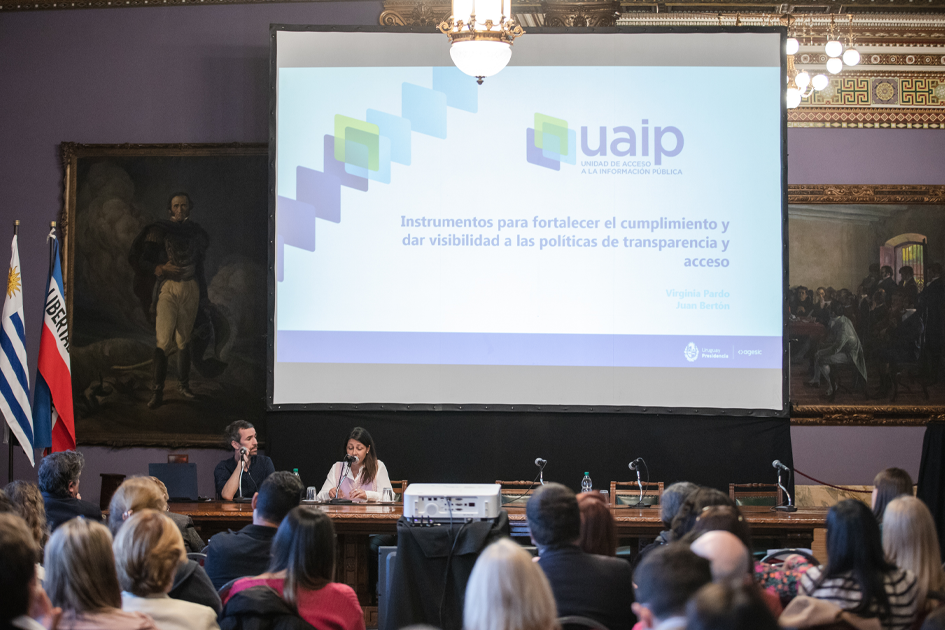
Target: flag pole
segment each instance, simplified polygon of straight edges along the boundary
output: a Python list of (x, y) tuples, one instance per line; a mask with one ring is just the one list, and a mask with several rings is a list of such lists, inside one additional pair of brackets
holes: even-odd
[[(9, 437), (8, 442), (8, 483), (13, 481), (14, 473), (14, 448), (13, 439)], [(18, 229), (21, 221), (17, 219), (14, 222), (14, 237), (18, 236)]]

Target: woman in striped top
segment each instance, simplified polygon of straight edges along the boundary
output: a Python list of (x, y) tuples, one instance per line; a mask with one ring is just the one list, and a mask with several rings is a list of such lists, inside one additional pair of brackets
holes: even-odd
[(812, 568), (801, 577), (800, 594), (831, 602), (843, 609), (863, 617), (878, 617), (884, 630), (906, 630), (911, 627), (916, 617), (918, 598), (917, 580), (913, 573), (900, 569), (885, 559), (878, 523), (869, 508), (859, 501), (850, 499), (840, 502), (829, 511), (827, 519), (827, 539), (828, 561), (826, 566)]

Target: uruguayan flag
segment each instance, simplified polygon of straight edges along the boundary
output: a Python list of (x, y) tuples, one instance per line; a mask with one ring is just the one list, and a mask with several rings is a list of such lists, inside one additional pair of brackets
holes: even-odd
[(2, 315), (2, 326), (0, 330), (0, 408), (11, 430), (34, 466), (34, 435), (29, 397), (29, 387), (23, 313), (22, 284), (16, 234), (12, 242), (12, 255), (9, 269), (7, 290)]

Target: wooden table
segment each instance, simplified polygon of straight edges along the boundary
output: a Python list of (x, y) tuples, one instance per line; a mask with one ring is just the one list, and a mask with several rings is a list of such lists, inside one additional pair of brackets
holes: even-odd
[[(367, 627), (377, 627), (376, 593), (372, 592), (368, 577), (368, 536), (372, 534), (394, 533), (403, 511), (403, 505), (381, 505), (371, 503), (350, 505), (316, 505), (331, 517), (337, 534), (336, 560), (336, 580), (354, 587), (364, 610)], [(824, 528), (827, 508), (802, 508), (793, 513), (775, 512), (768, 507), (746, 507), (741, 508), (752, 529), (753, 537), (775, 539), (780, 547), (811, 547), (815, 530)], [(250, 504), (212, 501), (195, 503), (170, 503), (171, 511), (190, 516), (202, 537), (207, 541), (213, 534), (230, 529), (239, 529), (252, 521), (252, 509)], [(640, 509), (614, 506), (611, 510), (615, 518), (620, 544), (632, 544), (642, 539), (654, 539), (664, 527), (659, 518), (659, 508)], [(507, 506), (513, 537), (527, 539), (529, 535), (523, 506)]]

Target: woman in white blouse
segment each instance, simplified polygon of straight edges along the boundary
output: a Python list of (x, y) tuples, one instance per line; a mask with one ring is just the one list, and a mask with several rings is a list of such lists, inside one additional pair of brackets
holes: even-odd
[(357, 427), (352, 430), (347, 439), (346, 446), (346, 461), (337, 462), (333, 465), (321, 490), (317, 496), (318, 500), (325, 501), (336, 498), (342, 498), (360, 502), (381, 500), (385, 489), (393, 490), (386, 467), (378, 458), (373, 439), (367, 430)]

